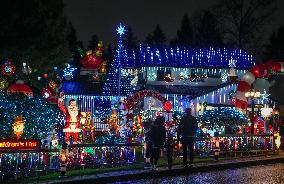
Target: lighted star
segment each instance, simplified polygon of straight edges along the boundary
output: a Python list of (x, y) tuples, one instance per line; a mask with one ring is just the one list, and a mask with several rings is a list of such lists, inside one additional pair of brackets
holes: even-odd
[(118, 35), (121, 37), (126, 31), (125, 25), (124, 27), (120, 22), (120, 24), (117, 28), (116, 30)]

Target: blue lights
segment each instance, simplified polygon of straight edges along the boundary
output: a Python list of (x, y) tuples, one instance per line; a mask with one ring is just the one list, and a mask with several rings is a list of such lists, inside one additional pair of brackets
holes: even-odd
[(116, 30), (118, 35), (120, 36), (118, 37), (122, 37), (123, 33), (124, 35), (126, 31), (125, 25), (124, 27), (120, 22), (120, 24), (117, 28)]
[(29, 138), (45, 139), (51, 132), (54, 125), (64, 125), (64, 115), (59, 111), (57, 107), (52, 105), (48, 104), (44, 98), (36, 96), (32, 98), (21, 98), (16, 94), (11, 95), (7, 95), (4, 93), (0, 93), (0, 107), (1, 111), (0, 122), (0, 128), (1, 132), (0, 139), (7, 138), (11, 138), (12, 128), (13, 121), (16, 116), (23, 116), (26, 120), (23, 137), (28, 139)]
[(75, 67), (70, 67), (72, 66), (68, 64), (66, 68), (64, 68), (63, 72), (63, 76), (66, 80), (70, 80), (74, 77), (73, 72), (78, 69)]
[[(125, 32), (125, 26), (120, 25), (117, 29), (118, 35), (119, 35), (119, 39), (117, 47), (111, 67), (104, 85), (103, 90), (103, 94), (106, 95), (110, 95), (127, 96), (133, 93), (134, 88), (131, 84), (131, 82), (134, 78), (136, 76), (130, 75), (122, 75), (122, 70), (123, 68), (127, 68), (128, 64), (127, 63), (129, 57), (133, 60), (132, 65), (136, 66), (136, 60), (135, 51), (128, 52), (123, 45), (122, 38), (122, 36)], [(124, 63), (125, 65), (121, 64)]]
[(122, 67), (145, 67), (150, 66), (173, 67), (186, 67), (209, 68), (229, 68), (233, 65), (235, 65), (235, 69), (248, 69), (255, 65), (255, 56), (251, 55), (244, 51), (238, 49), (216, 48), (181, 48), (177, 47), (173, 48), (169, 47), (153, 47), (142, 45), (139, 46), (139, 51), (135, 51), (131, 48), (125, 48), (123, 52), (127, 52), (129, 57), (121, 58), (121, 63)]

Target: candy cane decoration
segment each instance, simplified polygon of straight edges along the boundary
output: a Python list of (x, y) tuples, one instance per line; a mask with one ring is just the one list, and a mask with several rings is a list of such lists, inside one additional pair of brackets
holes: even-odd
[(248, 104), (247, 100), (244, 94), (250, 90), (252, 85), (257, 78), (266, 78), (270, 75), (271, 71), (273, 73), (283, 73), (284, 71), (284, 62), (278, 62), (268, 61), (268, 62), (264, 64), (260, 64), (256, 65), (243, 75), (241, 79), (238, 84), (237, 88), (236, 99), (236, 107), (243, 109), (247, 109)]

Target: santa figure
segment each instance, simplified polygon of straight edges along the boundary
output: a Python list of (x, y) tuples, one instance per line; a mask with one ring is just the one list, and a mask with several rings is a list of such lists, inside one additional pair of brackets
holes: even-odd
[(65, 139), (68, 144), (70, 143), (70, 139), (73, 134), (73, 137), (74, 143), (78, 143), (79, 141), (79, 132), (81, 132), (80, 125), (80, 119), (86, 117), (86, 113), (84, 112), (80, 112), (77, 106), (76, 101), (77, 100), (71, 99), (69, 102), (69, 104), (67, 108), (65, 108), (63, 98), (59, 98), (58, 103), (58, 105), (60, 109), (66, 116), (66, 121), (65, 126), (63, 130), (64, 133), (65, 131)]

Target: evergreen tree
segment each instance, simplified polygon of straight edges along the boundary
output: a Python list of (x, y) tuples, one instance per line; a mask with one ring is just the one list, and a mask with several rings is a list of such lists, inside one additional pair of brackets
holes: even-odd
[(110, 95), (127, 96), (133, 93), (133, 88), (131, 85), (130, 81), (133, 80), (134, 76), (130, 75), (122, 75), (122, 65), (126, 63), (128, 59), (128, 57), (125, 53), (127, 52), (127, 50), (123, 44), (123, 38), (120, 37), (118, 43), (113, 60), (111, 61), (109, 71), (103, 89), (103, 94), (106, 95)]
[(66, 39), (68, 42), (69, 48), (70, 50), (74, 49), (77, 45), (78, 41), (77, 38), (77, 34), (75, 29), (71, 22), (69, 22), (68, 25), (68, 30), (67, 34)]
[(193, 40), (193, 31), (192, 24), (187, 14), (185, 14), (182, 18), (181, 26), (179, 30), (177, 32), (177, 37), (173, 40), (171, 41), (171, 45), (189, 46), (192, 46)]
[(284, 60), (284, 51), (283, 53), (284, 47), (284, 27), (283, 25), (278, 28), (277, 32), (273, 32), (270, 37), (270, 41), (268, 45), (266, 45), (265, 52), (265, 57), (264, 55), (265, 60), (271, 59), (276, 60)]
[(195, 46), (204, 47), (222, 47), (223, 45), (223, 41), (222, 34), (219, 28), (215, 17), (209, 10), (205, 10), (207, 11), (204, 11), (200, 14), (195, 16), (193, 28), (194, 28), (194, 44)]
[(263, 43), (263, 33), (266, 25), (272, 17), (276, 7), (276, 0), (219, 0), (218, 4), (214, 5), (211, 11), (215, 13), (219, 23), (223, 28), (224, 37), (227, 45), (227, 43), (241, 49), (245, 49), (255, 53), (262, 47)]
[(166, 40), (167, 41), (166, 37), (164, 33), (159, 25), (160, 24), (157, 24), (155, 30), (153, 32), (153, 40), (155, 45), (161, 45), (165, 44)]
[(136, 36), (135, 36), (133, 31), (131, 27), (132, 26), (128, 26), (126, 34), (123, 40), (123, 43), (126, 48), (132, 48), (132, 49), (137, 47), (137, 40)]
[(151, 45), (164, 45), (166, 43), (167, 39), (159, 24), (158, 23), (152, 33), (148, 34), (146, 38), (145, 43)]
[(19, 94), (15, 94), (7, 95), (3, 93), (0, 93), (0, 126), (1, 132), (0, 139), (7, 138), (11, 138), (12, 130), (12, 125), (15, 117), (19, 116), (23, 116), (26, 121), (25, 124), (23, 135), (25, 138), (36, 139), (45, 139), (49, 134), (53, 125), (59, 124), (63, 125), (64, 121), (63, 122), (64, 116), (58, 108), (58, 107), (48, 104), (44, 98), (36, 96), (32, 98), (28, 98)]
[(95, 33), (93, 36), (92, 34), (91, 40), (89, 42), (88, 49), (94, 51), (96, 48), (99, 41), (98, 37)]
[(71, 56), (68, 50), (68, 44), (66, 39), (67, 33), (67, 23), (63, 13), (64, 6), (62, 0), (55, 0), (45, 1), (31, 0), (27, 1), (17, 0), (12, 1), (8, 0), (2, 0), (0, 8), (0, 25), (1, 29), (0, 38), (0, 56), (13, 59), (17, 67), (22, 66), (22, 62), (27, 62), (33, 67), (40, 68), (45, 70), (53, 68), (55, 66), (60, 66)]
[(66, 40), (68, 41), (69, 49), (72, 54), (75, 61), (75, 63), (79, 63), (76, 61), (80, 60), (81, 56), (81, 54), (78, 49), (80, 48), (80, 49), (84, 50), (83, 44), (82, 41), (78, 41), (77, 36), (76, 30), (75, 29), (71, 23), (69, 23), (68, 26), (68, 30)]
[(153, 37), (151, 33), (150, 33), (146, 36), (145, 43), (145, 44), (152, 45), (154, 44)]
[[(283, 53), (284, 47), (284, 25), (283, 25), (279, 27), (277, 31), (272, 33), (270, 37), (269, 43), (266, 45), (263, 57), (264, 61), (271, 60), (278, 61), (283, 61), (284, 59), (284, 51)], [(275, 80), (275, 84), (269, 88), (269, 93), (271, 94), (270, 98), (274, 101), (278, 102), (280, 104), (284, 105), (283, 90), (284, 92), (284, 85), (283, 80), (284, 82), (284, 76), (282, 75), (275, 75), (277, 76), (272, 76), (273, 80)]]

